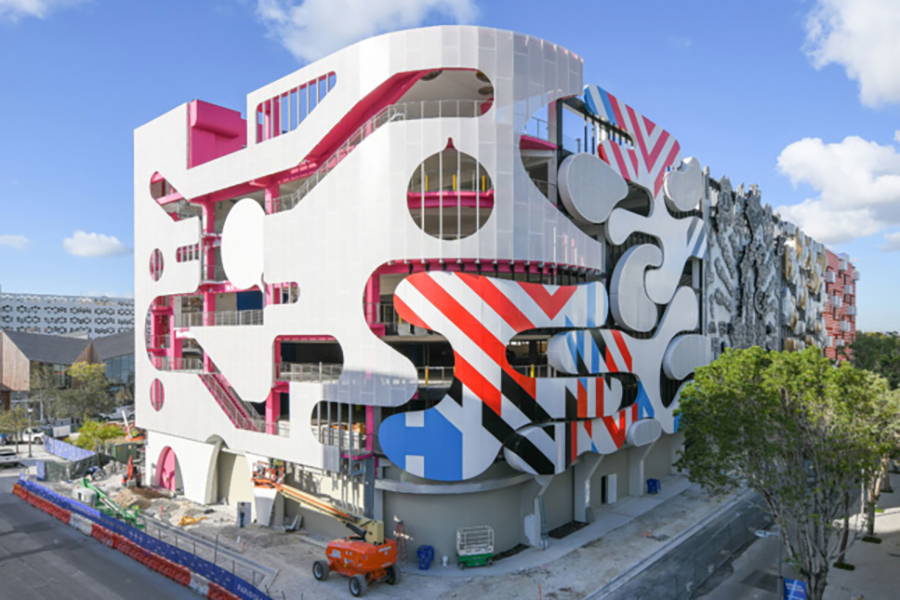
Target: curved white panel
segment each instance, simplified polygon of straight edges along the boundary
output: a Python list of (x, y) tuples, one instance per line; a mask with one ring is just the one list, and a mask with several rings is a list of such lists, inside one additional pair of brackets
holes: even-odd
[(261, 283), (264, 261), (264, 225), (265, 211), (254, 199), (246, 198), (241, 200), (231, 209), (224, 226), (222, 237), (222, 260), (228, 280), (237, 288), (245, 290)]
[(662, 264), (663, 256), (659, 247), (649, 244), (644, 244), (628, 249), (617, 263), (610, 286), (610, 309), (617, 323), (634, 331), (643, 332), (651, 331), (656, 325), (658, 316), (657, 307), (645, 292), (644, 276), (648, 267), (657, 267)]
[(592, 154), (581, 153), (568, 156), (559, 168), (558, 180), (560, 196), (564, 205), (576, 220), (584, 224), (605, 222), (616, 204), (627, 196), (628, 188), (624, 178), (608, 164)]
[(661, 436), (662, 430), (660, 422), (654, 419), (644, 419), (633, 423), (628, 429), (626, 436), (626, 444), (637, 447), (648, 445), (656, 441)]
[(703, 177), (700, 162), (695, 158), (691, 157), (684, 160), (679, 169), (667, 172), (664, 182), (664, 189), (668, 208), (674, 212), (683, 212), (696, 208), (703, 196)]
[(712, 359), (712, 350), (709, 338), (702, 335), (685, 335), (675, 338), (669, 345), (663, 359), (663, 370), (668, 378), (678, 380), (682, 380), (692, 373), (697, 367), (709, 364)]

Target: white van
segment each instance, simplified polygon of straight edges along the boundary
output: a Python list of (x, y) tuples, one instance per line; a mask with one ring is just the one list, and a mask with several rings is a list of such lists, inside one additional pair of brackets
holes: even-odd
[(0, 448), (0, 467), (15, 466), (19, 465), (19, 460), (17, 454), (13, 448)]

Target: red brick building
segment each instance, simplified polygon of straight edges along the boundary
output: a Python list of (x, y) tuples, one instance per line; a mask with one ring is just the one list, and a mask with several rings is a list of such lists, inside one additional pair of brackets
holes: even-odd
[(846, 254), (836, 254), (827, 250), (827, 258), (828, 264), (825, 277), (827, 301), (826, 305), (825, 320), (826, 331), (828, 336), (825, 351), (826, 356), (833, 359), (840, 356), (841, 352), (855, 339), (857, 310), (856, 301), (856, 284), (859, 279), (859, 272), (850, 261)]

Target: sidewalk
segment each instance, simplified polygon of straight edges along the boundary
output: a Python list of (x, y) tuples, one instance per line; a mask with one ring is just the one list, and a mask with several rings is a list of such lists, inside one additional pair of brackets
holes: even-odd
[[(729, 500), (710, 497), (681, 476), (664, 479), (662, 492), (659, 496), (629, 497), (598, 512), (594, 523), (561, 540), (551, 539), (548, 550), (529, 549), (498, 561), (491, 567), (461, 570), (452, 562), (444, 568), (438, 558), (428, 571), (419, 571), (414, 564), (404, 565), (402, 582), (399, 586), (373, 585), (368, 596), (376, 599), (413, 598), (454, 598), (527, 599), (580, 600), (635, 570), (636, 566), (665, 552), (681, 539), (683, 533), (703, 524), (729, 504)], [(247, 535), (246, 555), (278, 569), (278, 574), (269, 591), (273, 597), (298, 598), (297, 590), (304, 590), (306, 595), (318, 600), (347, 598), (347, 580), (336, 575), (325, 582), (314, 581), (310, 570), (313, 561), (321, 558), (323, 550), (292, 535), (272, 539), (266, 547), (261, 547)]]
[(882, 493), (879, 506), (885, 512), (876, 514), (875, 527), (876, 536), (882, 539), (882, 544), (868, 543), (858, 539), (846, 556), (846, 561), (856, 567), (854, 571), (848, 571), (832, 568), (829, 573), (828, 583), (824, 596), (825, 600), (846, 600), (862, 596), (867, 600), (887, 599), (900, 597), (895, 569), (900, 568), (900, 478), (893, 476), (894, 493)]

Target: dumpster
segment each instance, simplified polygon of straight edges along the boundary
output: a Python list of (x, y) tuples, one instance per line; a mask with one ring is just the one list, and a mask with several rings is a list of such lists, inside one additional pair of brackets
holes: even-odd
[(418, 567), (421, 570), (428, 570), (433, 562), (434, 556), (434, 550), (433, 546), (427, 545), (422, 545), (417, 549)]

